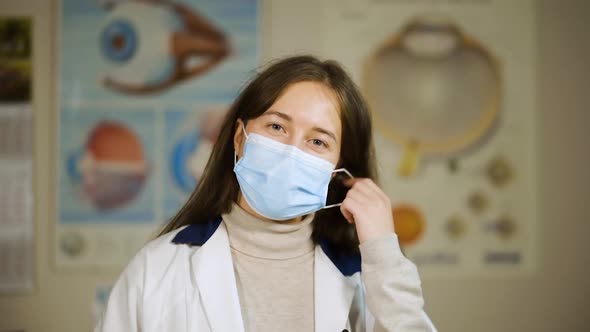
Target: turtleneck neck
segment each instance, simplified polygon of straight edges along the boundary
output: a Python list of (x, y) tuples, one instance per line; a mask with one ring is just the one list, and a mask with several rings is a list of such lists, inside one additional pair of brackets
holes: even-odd
[(230, 212), (221, 216), (228, 230), (229, 239), (231, 248), (246, 255), (258, 258), (265, 259), (281, 260), (299, 257), (308, 253), (314, 249), (314, 244), (311, 237), (313, 229), (312, 221), (314, 216), (313, 214), (305, 216), (300, 222), (290, 223), (284, 223), (262, 220), (248, 213), (237, 204), (234, 203)]

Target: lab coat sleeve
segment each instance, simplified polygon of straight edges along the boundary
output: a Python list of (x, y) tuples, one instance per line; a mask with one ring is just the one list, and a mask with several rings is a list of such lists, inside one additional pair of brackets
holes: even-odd
[(143, 293), (145, 281), (145, 256), (143, 251), (140, 251), (131, 261), (122, 273), (116, 282), (110, 293), (106, 309), (93, 332), (128, 332), (143, 331), (142, 324)]
[(399, 246), (397, 237), (394, 233), (382, 238), (366, 242), (360, 245), (362, 260), (362, 271), (361, 276), (366, 292), (366, 300), (371, 318), (375, 332), (388, 331), (402, 331), (407, 332), (422, 331), (437, 331), (423, 309), (424, 303), (421, 287), (421, 283), (416, 266), (403, 255)]

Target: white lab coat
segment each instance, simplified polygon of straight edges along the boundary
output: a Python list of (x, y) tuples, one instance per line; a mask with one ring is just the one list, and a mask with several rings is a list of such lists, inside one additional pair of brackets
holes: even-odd
[[(96, 327), (95, 332), (163, 332), (167, 331), (184, 332), (243, 332), (244, 328), (226, 227), (222, 222), (216, 229), (208, 231), (212, 234), (200, 247), (171, 243), (182, 228), (160, 237), (147, 244), (132, 260), (113, 287), (104, 315)], [(369, 311), (365, 302), (364, 290), (359, 272), (347, 277), (334, 265), (318, 244), (315, 250), (314, 285), (315, 311), (315, 331), (382, 331)], [(426, 315), (420, 308), (419, 317), (407, 317), (407, 310), (401, 310), (399, 331), (436, 331)], [(408, 293), (402, 289), (388, 289), (391, 294), (399, 293), (400, 298), (408, 299)], [(413, 321), (404, 326), (404, 319)], [(423, 322), (416, 324), (416, 320)]]

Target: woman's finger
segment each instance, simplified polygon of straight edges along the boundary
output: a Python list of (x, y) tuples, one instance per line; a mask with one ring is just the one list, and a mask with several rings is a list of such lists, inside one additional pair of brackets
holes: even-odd
[(368, 195), (373, 196), (373, 197), (383, 199), (388, 198), (386, 194), (383, 191), (372, 179), (368, 178), (362, 178), (355, 182), (353, 186), (360, 189)]
[(375, 197), (377, 196), (374, 190), (371, 186), (372, 181), (369, 179), (361, 179), (355, 183), (352, 188), (352, 189), (356, 189), (362, 192), (366, 195), (371, 197)]
[(385, 202), (390, 202), (389, 196), (383, 192), (383, 191), (372, 179), (368, 178), (355, 178), (356, 181), (352, 184), (352, 189), (358, 189), (365, 193), (368, 196), (372, 197), (372, 199), (379, 200)]
[(361, 189), (356, 186), (354, 187), (348, 191), (347, 196), (351, 198), (363, 206), (367, 207), (366, 206), (377, 199), (374, 194), (366, 189)]
[(350, 188), (356, 183), (362, 179), (363, 178), (347, 178), (343, 180), (342, 179), (342, 183), (347, 187)]
[(354, 224), (354, 217), (351, 211), (350, 210), (350, 203), (347, 203), (343, 202), (340, 207), (340, 210), (342, 214), (345, 218), (350, 224)]
[(345, 219), (351, 224), (354, 224), (354, 218), (351, 212), (349, 212), (348, 207), (344, 205), (344, 203), (340, 206), (340, 210)]
[(350, 223), (354, 223), (355, 217), (359, 212), (361, 207), (363, 206), (362, 202), (359, 202), (358, 198), (347, 195), (342, 204), (340, 207), (341, 211), (345, 217)]
[(357, 213), (361, 211), (356, 209), (365, 206), (368, 202), (368, 200), (363, 194), (359, 192), (354, 190), (350, 190), (347, 194), (345, 201), (348, 200), (352, 202), (353, 203), (352, 208), (354, 208), (354, 210), (350, 212)]

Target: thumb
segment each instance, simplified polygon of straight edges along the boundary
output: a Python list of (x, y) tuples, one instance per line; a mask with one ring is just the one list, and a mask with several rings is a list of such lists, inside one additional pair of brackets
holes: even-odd
[(354, 218), (352, 213), (342, 204), (340, 207), (340, 210), (345, 219), (351, 224), (354, 224)]

